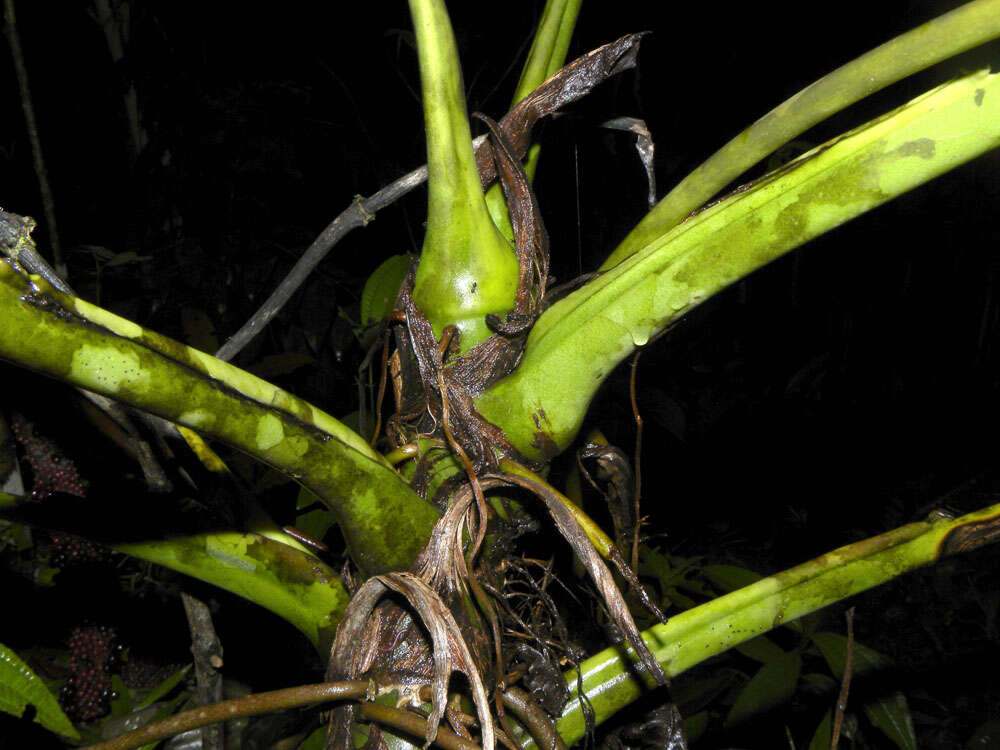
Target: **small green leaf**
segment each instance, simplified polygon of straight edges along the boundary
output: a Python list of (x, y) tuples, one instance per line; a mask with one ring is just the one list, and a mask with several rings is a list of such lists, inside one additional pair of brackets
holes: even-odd
[(378, 322), (393, 311), (397, 295), (401, 286), (412, 266), (412, 261), (407, 254), (393, 255), (381, 263), (369, 277), (364, 286), (361, 298), (361, 322), (363, 326)]
[(312, 538), (318, 541), (322, 541), (329, 529), (335, 525), (335, 518), (331, 512), (323, 509), (317, 509), (297, 516), (294, 524), (295, 528)]
[(0, 548), (10, 545), (17, 551), (22, 551), (30, 548), (34, 545), (29, 525), (24, 524), (4, 521), (0, 526)]
[(296, 509), (300, 511), (304, 509), (309, 508), (315, 505), (322, 505), (321, 499), (311, 491), (303, 487), (300, 490), (297, 496)]
[(79, 734), (60, 707), (56, 698), (47, 688), (41, 679), (11, 650), (0, 643), (0, 710), (20, 718), (29, 704), (35, 707), (36, 711), (35, 721), (50, 731), (72, 739), (79, 739)]
[(784, 656), (786, 652), (765, 636), (758, 636), (735, 647), (737, 651), (747, 657), (763, 663), (767, 663)]
[(789, 652), (765, 664), (742, 690), (729, 713), (725, 722), (726, 726), (737, 724), (751, 717), (771, 709), (789, 700), (794, 693), (801, 669), (801, 655), (797, 652)]
[[(819, 649), (830, 668), (839, 680), (843, 676), (847, 644), (847, 639), (839, 634), (831, 632), (819, 632), (811, 635), (813, 642)], [(856, 675), (884, 667), (892, 662), (889, 658), (855, 641), (852, 646), (852, 674)]]
[(738, 685), (742, 678), (742, 673), (732, 669), (722, 669), (710, 674), (706, 677), (677, 684), (671, 691), (673, 699), (677, 704), (699, 708), (710, 704), (722, 695)]
[(39, 565), (35, 572), (35, 584), (40, 587), (50, 587), (55, 585), (55, 578), (61, 569), (57, 567)]
[(136, 708), (138, 710), (142, 709), (161, 699), (165, 696), (177, 685), (182, 681), (190, 670), (192, 665), (188, 664), (167, 677), (152, 689), (145, 699), (138, 704)]
[(871, 723), (878, 728), (901, 750), (917, 750), (917, 743), (914, 726), (906, 698), (901, 691), (892, 694), (871, 702), (864, 706), (864, 711)]
[(814, 694), (834, 694), (839, 688), (839, 682), (826, 673), (812, 672), (801, 675), (800, 681), (801, 689)]
[(694, 742), (705, 732), (708, 727), (710, 717), (708, 711), (702, 711), (692, 716), (684, 719), (684, 733), (689, 742)]
[(326, 743), (326, 727), (324, 726), (316, 729), (298, 746), (298, 750), (324, 750)]
[(313, 508), (296, 515), (294, 525), (296, 529), (316, 540), (321, 541), (329, 530), (336, 522), (334, 515), (323, 506), (319, 498), (305, 488), (301, 488), (297, 500), (297, 509)]
[(111, 702), (110, 706), (112, 717), (120, 717), (132, 712), (133, 708), (131, 692), (125, 684), (120, 676), (116, 674), (111, 677), (111, 686), (116, 696)]
[(832, 710), (828, 710), (817, 727), (808, 746), (808, 750), (829, 750), (832, 737)]

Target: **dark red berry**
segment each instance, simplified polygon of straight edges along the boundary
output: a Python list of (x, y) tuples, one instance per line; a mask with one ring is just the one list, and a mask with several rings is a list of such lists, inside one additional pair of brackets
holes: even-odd
[(31, 492), (34, 497), (42, 498), (55, 492), (61, 492), (82, 497), (86, 495), (88, 484), (80, 475), (73, 461), (67, 458), (53, 441), (38, 434), (33, 424), (29, 422), (19, 413), (13, 413), (11, 421), (11, 426), (17, 440), (24, 448), (26, 460), (34, 475), (34, 480)]
[(79, 721), (89, 721), (105, 715), (109, 710), (109, 704), (114, 692), (111, 687), (110, 666), (113, 656), (118, 653), (119, 646), (115, 631), (107, 626), (85, 625), (74, 628), (69, 637), (69, 658), (70, 676), (60, 692), (60, 701), (68, 713)]

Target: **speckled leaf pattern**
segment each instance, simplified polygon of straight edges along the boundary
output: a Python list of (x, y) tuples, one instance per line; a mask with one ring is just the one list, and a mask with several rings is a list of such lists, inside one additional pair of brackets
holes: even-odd
[[(356, 562), (367, 573), (406, 568), (424, 544), (438, 516), (437, 509), (414, 493), (376, 451), (358, 434), (315, 407), (235, 367), (162, 336), (69, 295), (59, 293), (38, 279), (27, 279), (6, 261), (0, 261), (0, 356), (188, 427), (208, 438), (220, 440), (289, 475), (314, 492), (334, 512)], [(76, 316), (97, 325), (83, 325)]]
[(0, 643), (0, 710), (18, 717), (23, 715), (28, 705), (33, 706), (36, 711), (35, 720), (47, 729), (68, 738), (78, 739), (79, 735), (68, 718), (62, 710), (58, 702), (42, 681), (14, 651)]

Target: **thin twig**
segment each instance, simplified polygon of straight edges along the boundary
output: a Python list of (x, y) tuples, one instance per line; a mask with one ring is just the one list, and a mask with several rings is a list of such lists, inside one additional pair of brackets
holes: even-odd
[(383, 348), (381, 362), (381, 370), (378, 391), (375, 406), (376, 419), (374, 429), (371, 436), (370, 445), (374, 448), (379, 436), (381, 430), (382, 414), (382, 405), (385, 394), (389, 364), (389, 333), (387, 330), (383, 336)]
[[(131, 66), (123, 66), (121, 61), (125, 58), (129, 35), (129, 15), (127, 11), (127, 3), (117, 2), (113, 6), (109, 0), (94, 0), (95, 20), (102, 29), (110, 55), (117, 71), (132, 70)], [(130, 72), (122, 82), (123, 102), (127, 125), (126, 131), (129, 139), (129, 154), (133, 165), (149, 141), (148, 134), (143, 127), (134, 75)]]
[(54, 201), (43, 156), (24, 58), (17, 29), (14, 0), (5, 0), (4, 8), (5, 22), (5, 32), (11, 52), (16, 73), (24, 117), (41, 198), (46, 219), (50, 245), (52, 249), (54, 266), (65, 276), (65, 264), (62, 257), (55, 216)]
[[(221, 701), (223, 684), (220, 669), (223, 665), (222, 656), (222, 645), (215, 631), (208, 606), (197, 598), (182, 592), (181, 596), (185, 611), (192, 640), (191, 651), (193, 656), (196, 679), (198, 704), (204, 706), (215, 704)], [(224, 723), (217, 723), (202, 727), (201, 733), (202, 747), (206, 750), (222, 750), (224, 743)]]
[(128, 750), (184, 732), (203, 727), (211, 723), (330, 701), (363, 698), (368, 688), (368, 681), (344, 681), (307, 685), (251, 695), (183, 712), (107, 741), (90, 746), (87, 750)]
[(838, 746), (850, 685), (852, 669), (852, 658), (854, 642), (853, 623), (855, 608), (851, 607), (846, 613), (847, 627), (847, 637), (844, 670), (841, 687), (837, 702), (830, 746), (830, 750), (836, 750)]
[(641, 518), (640, 514), (641, 482), (641, 456), (643, 429), (643, 421), (638, 408), (636, 385), (637, 368), (642, 350), (638, 348), (632, 360), (630, 378), (630, 397), (634, 420), (636, 425), (634, 469), (633, 520), (633, 540), (631, 554), (631, 567), (633, 571), (638, 571), (638, 552)]
[[(427, 167), (424, 165), (410, 172), (367, 198), (357, 195), (352, 204), (333, 220), (313, 242), (258, 310), (214, 355), (220, 359), (229, 361), (251, 341), (278, 313), (315, 268), (344, 236), (357, 227), (366, 225), (373, 219), (376, 212), (391, 204), (423, 183), (427, 178)], [(474, 148), (486, 139), (484, 135), (473, 140)]]

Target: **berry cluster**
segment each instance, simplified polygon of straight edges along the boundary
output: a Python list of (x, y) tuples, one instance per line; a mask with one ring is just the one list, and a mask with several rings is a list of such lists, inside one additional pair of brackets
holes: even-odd
[(121, 649), (115, 630), (107, 626), (86, 625), (74, 627), (69, 640), (69, 652), (70, 675), (60, 693), (60, 702), (69, 715), (79, 721), (89, 721), (105, 715), (109, 710), (109, 705), (114, 696), (111, 687), (111, 671), (115, 666)]
[(73, 461), (66, 457), (54, 442), (37, 434), (34, 426), (18, 413), (13, 413), (11, 421), (11, 425), (17, 441), (23, 446), (26, 459), (34, 475), (32, 495), (37, 498), (43, 498), (55, 492), (60, 492), (82, 497), (86, 495), (88, 483), (80, 475)]
[(109, 549), (84, 538), (75, 535), (63, 533), (54, 533), (50, 535), (53, 543), (53, 549), (50, 560), (53, 567), (64, 568), (78, 566), (102, 564), (110, 562), (111, 558), (111, 553)]

